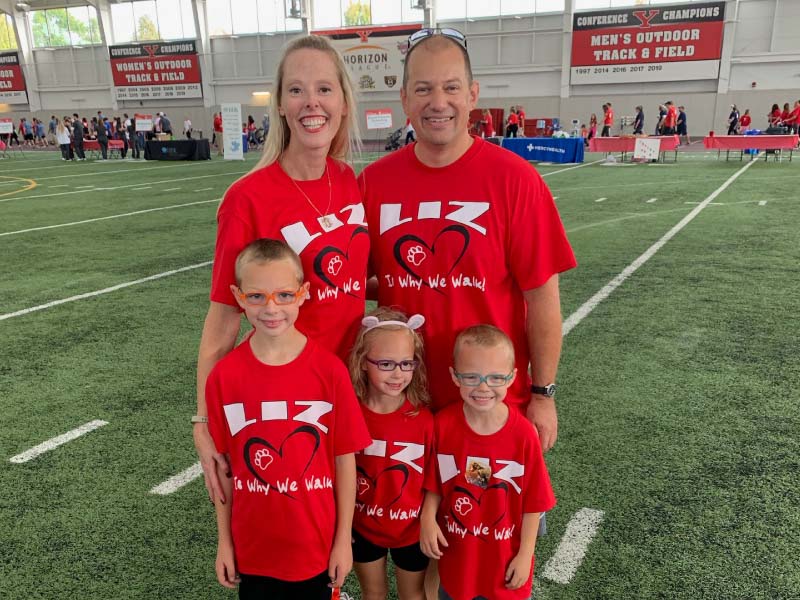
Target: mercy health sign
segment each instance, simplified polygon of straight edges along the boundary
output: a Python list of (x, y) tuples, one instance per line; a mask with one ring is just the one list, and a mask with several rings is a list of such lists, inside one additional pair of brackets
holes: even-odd
[(19, 57), (17, 52), (0, 53), (0, 104), (25, 104), (28, 102), (25, 81), (19, 61)]
[(718, 77), (723, 35), (725, 1), (672, 5), (657, 8), (647, 7), (574, 13), (573, 22), (571, 69), (571, 84), (617, 83), (713, 79)]
[(197, 48), (195, 40), (173, 41), (109, 46), (110, 60), (117, 100), (196, 98), (202, 97), (201, 76)]
[(348, 69), (355, 89), (359, 92), (398, 91), (402, 85), (403, 64), (407, 50), (407, 42), (408, 36), (420, 29), (421, 25), (401, 25), (397, 26), (354, 27), (311, 32), (315, 35), (328, 36), (334, 46), (340, 53)]

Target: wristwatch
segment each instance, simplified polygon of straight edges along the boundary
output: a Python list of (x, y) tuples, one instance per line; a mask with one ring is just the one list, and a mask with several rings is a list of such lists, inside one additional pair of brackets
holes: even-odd
[(556, 384), (552, 383), (542, 387), (534, 385), (531, 385), (530, 390), (532, 394), (542, 395), (546, 397), (550, 398), (554, 397), (557, 388)]

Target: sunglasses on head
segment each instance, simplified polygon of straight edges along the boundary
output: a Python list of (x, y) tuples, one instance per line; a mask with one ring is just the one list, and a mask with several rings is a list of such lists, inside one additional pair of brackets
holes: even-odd
[(456, 29), (448, 28), (440, 28), (424, 28), (417, 31), (410, 35), (407, 41), (409, 51), (420, 42), (435, 35), (441, 35), (455, 41), (465, 49), (467, 48), (467, 41), (465, 35)]

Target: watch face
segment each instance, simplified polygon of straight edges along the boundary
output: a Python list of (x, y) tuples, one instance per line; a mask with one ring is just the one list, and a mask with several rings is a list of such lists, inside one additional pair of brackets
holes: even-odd
[(551, 384), (546, 386), (545, 387), (545, 396), (549, 397), (553, 397), (555, 394), (556, 390), (556, 386), (555, 384)]

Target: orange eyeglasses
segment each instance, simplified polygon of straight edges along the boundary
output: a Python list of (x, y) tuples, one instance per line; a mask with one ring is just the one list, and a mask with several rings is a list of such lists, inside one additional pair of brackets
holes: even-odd
[(280, 306), (285, 305), (290, 305), (296, 302), (308, 292), (301, 286), (298, 290), (294, 291), (286, 290), (278, 290), (273, 292), (257, 291), (245, 293), (239, 288), (239, 292), (237, 295), (240, 299), (249, 305), (254, 306), (265, 306), (271, 301)]

